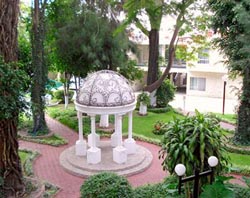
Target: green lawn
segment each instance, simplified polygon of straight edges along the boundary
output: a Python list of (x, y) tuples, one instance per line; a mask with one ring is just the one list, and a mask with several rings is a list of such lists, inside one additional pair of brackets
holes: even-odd
[[(168, 122), (174, 119), (174, 117), (181, 118), (184, 116), (178, 114), (173, 111), (170, 111), (166, 113), (156, 113), (148, 112), (148, 116), (142, 116), (138, 115), (138, 111), (134, 111), (133, 116), (133, 134), (137, 135), (141, 137), (144, 137), (150, 140), (154, 140), (155, 142), (159, 142), (163, 136), (153, 134), (152, 131), (155, 123), (158, 121)], [(72, 103), (69, 108), (65, 110), (63, 105), (59, 105), (54, 107), (49, 107), (47, 110), (48, 114), (76, 131), (78, 130), (78, 124), (76, 116), (76, 112)], [(231, 159), (231, 163), (233, 164), (233, 167), (250, 167), (250, 155), (245, 155), (233, 153), (228, 153)], [(123, 133), (128, 133), (128, 117), (127, 115), (123, 117)], [(90, 127), (87, 125), (90, 125), (90, 121), (88, 117), (84, 118), (84, 128), (85, 134), (90, 132)], [(223, 116), (223, 118), (230, 118), (231, 120), (235, 120), (235, 115), (225, 115), (217, 114), (218, 117)], [(233, 135), (230, 133), (224, 132), (225, 135)], [(110, 120), (113, 120), (112, 115)], [(99, 118), (97, 116), (97, 123)]]
[(236, 118), (237, 120), (236, 114), (225, 114), (223, 115), (219, 113), (212, 113), (214, 114), (218, 117), (223, 121), (230, 122), (228, 123), (236, 124)]
[[(179, 118), (184, 117), (179, 114), (175, 113), (174, 111), (170, 111), (165, 113), (156, 113), (148, 112), (148, 116), (142, 116), (138, 115), (138, 111), (134, 111), (133, 116), (133, 133), (140, 136), (144, 136), (144, 137), (153, 139), (160, 140), (162, 136), (156, 135), (152, 133), (153, 127), (155, 123), (159, 120), (165, 122), (171, 121), (175, 117)], [(76, 131), (78, 131), (78, 123), (76, 115), (76, 112), (73, 104), (70, 104), (69, 108), (65, 110), (63, 105), (59, 105), (52, 107), (48, 107), (47, 109), (47, 113), (52, 117), (58, 120), (62, 123), (75, 130)], [(83, 118), (84, 134), (89, 133), (90, 133), (90, 119), (88, 118)], [(128, 131), (128, 117), (127, 115), (123, 117), (123, 133), (127, 133)], [(110, 120), (114, 120), (112, 115), (111, 117), (110, 115)], [(98, 122), (99, 118), (98, 116), (96, 120)]]
[[(171, 111), (164, 113), (156, 113), (148, 112), (148, 115), (146, 116), (140, 116), (137, 111), (134, 111), (133, 116), (133, 133), (138, 135), (148, 137), (146, 138), (151, 138), (160, 140), (162, 136), (156, 135), (152, 133), (153, 128), (155, 123), (159, 120), (164, 122), (168, 122), (174, 119), (174, 117), (175, 117), (179, 118), (184, 117), (180, 115), (175, 113), (176, 112)], [(128, 132), (128, 118), (126, 115), (123, 120), (123, 132), (126, 133)]]
[(250, 169), (250, 155), (239, 154), (235, 153), (228, 153), (231, 159), (231, 163), (232, 163), (234, 167), (243, 166), (249, 166)]
[(21, 160), (21, 162), (23, 165), (25, 161), (26, 161), (30, 154), (27, 152), (21, 151), (17, 152), (19, 153), (19, 156)]

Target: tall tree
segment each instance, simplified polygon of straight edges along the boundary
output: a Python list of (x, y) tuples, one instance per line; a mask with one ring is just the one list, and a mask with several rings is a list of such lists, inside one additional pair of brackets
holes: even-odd
[[(156, 81), (158, 77), (158, 73), (159, 45), (159, 32), (165, 4), (163, 0), (150, 0), (146, 1), (142, 0), (129, 0), (124, 4), (124, 8), (127, 12), (127, 18), (124, 23), (123, 27), (127, 26), (129, 24), (134, 23), (142, 32), (144, 34), (148, 37), (149, 41), (149, 49), (148, 68), (147, 85), (150, 85)], [(147, 25), (143, 19), (143, 15), (148, 17), (150, 23), (150, 27), (148, 30)]]
[(14, 1), (2, 0), (0, 2), (0, 96), (1, 94), (0, 101), (0, 175), (4, 180), (3, 186), (0, 186), (0, 191), (4, 190), (4, 197), (20, 197), (24, 190), (23, 178), (21, 168), (20, 159), (18, 155), (17, 126), (18, 113), (23, 104), (20, 100), (20, 92), (22, 88), (22, 76), (19, 72), (16, 64), (11, 66), (10, 63), (17, 61), (17, 29), (19, 9), (19, 0)]
[[(133, 69), (131, 62), (127, 63), (128, 58), (126, 54), (131, 46), (126, 35), (123, 33), (114, 36), (113, 31), (116, 27), (115, 23), (117, 23), (115, 14), (113, 14), (113, 19), (110, 18), (110, 13), (114, 13), (108, 3), (104, 1), (86, 1), (83, 5), (77, 0), (72, 0), (70, 1), (55, 1), (50, 4), (49, 16), (50, 32), (50, 42), (53, 47), (51, 50), (55, 61), (56, 58), (56, 69), (62, 72), (73, 74), (77, 76), (85, 77), (88, 72), (103, 69), (117, 70), (118, 66), (122, 72), (124, 68), (129, 67), (129, 72), (128, 76), (132, 78), (136, 77), (139, 72), (135, 69)], [(59, 8), (66, 8), (62, 11), (67, 13), (67, 16), (61, 15), (62, 9)]]
[(40, 1), (42, 0), (34, 0), (34, 7), (32, 11), (32, 27), (31, 32), (32, 54), (32, 64), (34, 73), (33, 74), (33, 82), (31, 88), (31, 98), (32, 106), (33, 122), (33, 126), (32, 133), (36, 135), (38, 133), (47, 133), (48, 131), (45, 120), (45, 115), (44, 110), (45, 106), (45, 102), (44, 98), (45, 94), (45, 87), (47, 80), (47, 75), (48, 71), (46, 62), (45, 61), (45, 53), (44, 49), (45, 33), (45, 11), (47, 3), (47, 0)]
[[(148, 37), (149, 41), (149, 49), (148, 68), (148, 72), (147, 85), (144, 89), (145, 91), (152, 92), (160, 87), (162, 83), (169, 73), (173, 63), (175, 51), (177, 46), (179, 36), (192, 31), (196, 28), (199, 33), (200, 24), (202, 21), (199, 12), (205, 12), (204, 8), (206, 5), (206, 3), (195, 0), (170, 1), (160, 0), (151, 0), (147, 1), (141, 0), (129, 0), (124, 4), (124, 8), (127, 12), (126, 18), (124, 22), (120, 28), (118, 28), (118, 32), (122, 30), (126, 27), (131, 24), (135, 24), (141, 31), (144, 34)], [(161, 22), (163, 16), (167, 16), (170, 18), (175, 18), (175, 22), (173, 27), (173, 31), (168, 48), (168, 58), (165, 70), (159, 78), (158, 72), (159, 50), (159, 33)], [(145, 17), (149, 17), (148, 18), (151, 27), (148, 28), (145, 22)]]
[(250, 4), (249, 0), (236, 1), (236, 0), (221, 1), (217, 0), (211, 0), (209, 1), (212, 11), (214, 12), (213, 17), (213, 27), (217, 33), (218, 32), (220, 36), (215, 42), (217, 44), (227, 57), (229, 72), (233, 75), (237, 75), (241, 76), (243, 80), (242, 89), (240, 97), (240, 104), (238, 110), (238, 115), (237, 126), (234, 138), (234, 142), (245, 145), (250, 145), (250, 42), (249, 44), (250, 36)]

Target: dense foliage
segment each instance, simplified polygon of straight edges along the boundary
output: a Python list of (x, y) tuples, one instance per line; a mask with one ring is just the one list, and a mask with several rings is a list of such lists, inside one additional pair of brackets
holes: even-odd
[(27, 83), (28, 79), (27, 75), (21, 70), (17, 68), (19, 67), (15, 64), (8, 64), (4, 63), (1, 57), (0, 58), (0, 93), (1, 97), (0, 98), (0, 120), (3, 119), (7, 119), (18, 116), (18, 112), (19, 112), (25, 109), (27, 104), (25, 101), (24, 96), (25, 87), (27, 87)]
[(181, 163), (185, 165), (187, 170), (187, 175), (192, 174), (195, 167), (200, 169), (201, 171), (205, 170), (209, 168), (207, 161), (209, 157), (213, 155), (218, 158), (220, 163), (219, 168), (220, 168), (227, 163), (227, 159), (224, 155), (224, 148), (222, 140), (223, 135), (222, 135), (218, 120), (212, 116), (204, 115), (196, 111), (196, 115), (191, 117), (187, 117), (183, 119), (176, 119), (168, 123), (166, 129), (160, 153), (160, 157), (164, 159), (162, 164), (164, 170), (168, 170), (173, 175), (176, 164)]
[(150, 98), (148, 94), (149, 93), (143, 92), (141, 93), (137, 96), (137, 102), (138, 104), (142, 103), (144, 105), (149, 106), (150, 104)]
[(104, 172), (92, 176), (87, 179), (83, 184), (81, 187), (81, 198), (119, 198), (117, 197), (124, 198), (131, 198), (132, 196), (132, 188), (126, 178), (121, 176), (116, 175), (115, 173)]
[(156, 107), (160, 108), (165, 107), (167, 106), (169, 102), (171, 102), (174, 98), (175, 93), (176, 89), (174, 85), (173, 85), (169, 79), (165, 79), (167, 80), (164, 80), (160, 87), (157, 89), (156, 94)]
[[(61, 102), (59, 103), (64, 103), (65, 102), (64, 91), (62, 90), (58, 90), (54, 92), (53, 93), (53, 97), (58, 100)], [(69, 93), (69, 102), (71, 100), (74, 94), (74, 91), (70, 90)]]
[(241, 94), (240, 97), (240, 103), (238, 111), (238, 116), (237, 127), (236, 132), (234, 138), (235, 143), (250, 145), (250, 78), (250, 64), (249, 60), (250, 56), (249, 50), (250, 46), (249, 42), (250, 36), (250, 2), (247, 0), (238, 1), (230, 0), (226, 1), (214, 0), (209, 1), (212, 11), (214, 12), (213, 17), (213, 28), (221, 35), (214, 42), (219, 46), (221, 50), (227, 57), (227, 61), (229, 70), (232, 75), (238, 75), (242, 76), (243, 81)]
[(167, 124), (162, 121), (157, 121), (154, 126), (154, 128), (152, 132), (157, 135), (161, 135), (165, 134), (166, 130)]

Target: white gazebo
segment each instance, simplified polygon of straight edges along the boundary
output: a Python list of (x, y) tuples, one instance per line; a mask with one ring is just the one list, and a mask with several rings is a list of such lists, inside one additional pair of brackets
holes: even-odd
[[(87, 162), (91, 164), (96, 164), (101, 162), (101, 149), (99, 148), (100, 138), (95, 129), (95, 116), (98, 115), (105, 116), (114, 114), (115, 118), (115, 130), (111, 137), (111, 145), (113, 147), (113, 161), (119, 164), (127, 162), (127, 155), (132, 154), (136, 152), (136, 143), (132, 136), (132, 117), (136, 104), (135, 96), (128, 80), (118, 73), (110, 70), (102, 70), (88, 75), (82, 87), (79, 89), (75, 103), (75, 107), (77, 111), (79, 127), (79, 140), (76, 141), (75, 149), (76, 155), (81, 156), (87, 155)], [(88, 146), (90, 147), (87, 151), (87, 144), (83, 137), (83, 132), (82, 113), (87, 113), (91, 119), (91, 133), (88, 137)], [(123, 143), (122, 136), (122, 116), (128, 113), (128, 123), (128, 137)]]

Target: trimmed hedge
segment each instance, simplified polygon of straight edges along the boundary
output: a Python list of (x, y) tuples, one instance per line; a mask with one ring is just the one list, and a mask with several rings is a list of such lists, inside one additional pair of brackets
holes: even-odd
[(109, 172), (104, 172), (92, 176), (87, 179), (82, 185), (80, 190), (81, 194), (81, 198), (131, 198), (132, 196), (132, 188), (131, 186), (125, 177), (119, 176), (117, 174)]
[[(62, 102), (60, 103), (64, 103), (65, 102), (64, 91), (65, 90), (58, 90), (54, 92), (53, 93), (53, 97), (58, 100)], [(70, 90), (69, 91), (69, 103), (72, 98), (74, 94), (74, 91)]]

